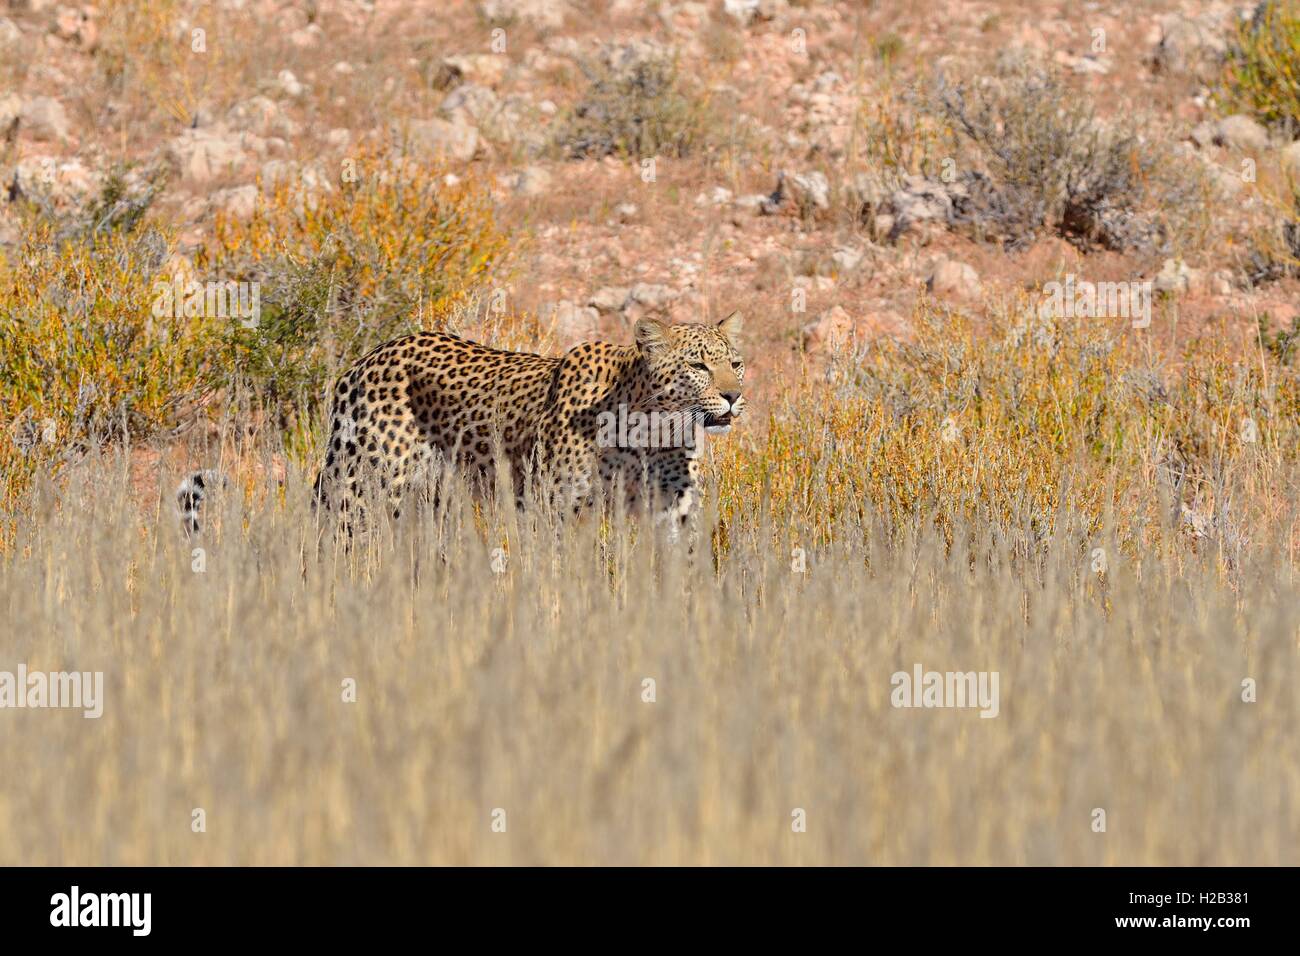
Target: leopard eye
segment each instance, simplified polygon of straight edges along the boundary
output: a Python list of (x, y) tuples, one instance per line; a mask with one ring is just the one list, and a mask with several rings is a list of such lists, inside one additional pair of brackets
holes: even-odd
[(691, 363), (691, 367), (695, 369), (704, 371), (708, 371), (708, 364), (700, 362), (695, 363)]

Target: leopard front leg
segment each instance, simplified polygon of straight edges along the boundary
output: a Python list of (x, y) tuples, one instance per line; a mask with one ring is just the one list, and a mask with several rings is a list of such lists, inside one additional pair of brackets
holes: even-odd
[(538, 450), (539, 476), (552, 505), (560, 515), (579, 514), (592, 503), (594, 486), (593, 477), (596, 459), (594, 442), (579, 429), (567, 425), (552, 428), (543, 433)]
[(648, 459), (647, 475), (653, 499), (655, 525), (664, 527), (670, 541), (678, 541), (684, 532), (692, 547), (698, 535), (698, 518), (703, 496), (698, 457), (691, 448), (674, 448), (653, 452)]

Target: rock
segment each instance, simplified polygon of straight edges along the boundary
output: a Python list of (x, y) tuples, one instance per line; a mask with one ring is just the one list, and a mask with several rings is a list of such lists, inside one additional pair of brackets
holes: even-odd
[(615, 79), (627, 80), (635, 78), (637, 74), (645, 68), (658, 63), (671, 63), (676, 55), (671, 46), (651, 38), (637, 38), (621, 44), (616, 43), (604, 44), (599, 50), (598, 59), (611, 73)]
[(742, 26), (746, 26), (756, 17), (760, 0), (723, 0), (723, 13)]
[(980, 277), (974, 268), (965, 263), (945, 258), (938, 261), (927, 280), (927, 289), (934, 294), (942, 297), (970, 301), (978, 298), (981, 291)]
[(818, 170), (806, 173), (781, 173), (778, 179), (777, 189), (772, 198), (779, 203), (780, 199), (788, 196), (793, 200), (802, 214), (808, 214), (814, 211), (828, 209), (830, 205), (830, 187), (826, 176)]
[(854, 212), (860, 221), (867, 222), (882, 205), (886, 198), (884, 190), (877, 177), (865, 172), (858, 172), (843, 188), (843, 197), (845, 205)]
[(1241, 114), (1235, 114), (1219, 120), (1215, 127), (1214, 141), (1218, 144), (1238, 150), (1253, 151), (1261, 151), (1269, 147), (1269, 138), (1267, 130), (1257, 122), (1249, 117)]
[(633, 305), (640, 306), (645, 312), (663, 312), (677, 296), (677, 292), (669, 287), (659, 284), (638, 283), (629, 290), (627, 305)]
[(596, 309), (589, 307), (581, 307), (569, 300), (562, 300), (554, 305), (554, 327), (557, 336), (565, 346), (595, 338), (599, 327), (599, 314)]
[(904, 180), (902, 187), (894, 191), (875, 219), (875, 228), (880, 235), (891, 240), (896, 239), (915, 224), (926, 222), (950, 223), (953, 219), (956, 202), (966, 197), (965, 185), (958, 183), (948, 184), (938, 180), (932, 180), (910, 174)]
[(544, 194), (550, 186), (552, 178), (550, 173), (543, 166), (531, 165), (519, 170), (503, 175), (499, 181), (513, 192), (519, 195), (533, 197)]
[(305, 87), (296, 77), (294, 73), (286, 69), (279, 72), (277, 76), (277, 85), (280, 91), (290, 98), (297, 98), (302, 96), (305, 91)]
[(1192, 18), (1176, 13), (1159, 17), (1157, 21), (1160, 37), (1152, 58), (1154, 68), (1159, 72), (1174, 73), (1194, 73), (1223, 59), (1227, 52), (1227, 43), (1222, 26), (1211, 17)]
[(213, 208), (234, 219), (246, 220), (252, 218), (256, 209), (258, 190), (255, 185), (246, 185), (220, 190), (214, 193), (211, 198)]
[(724, 0), (723, 7), (723, 13), (741, 26), (747, 26), (753, 22), (773, 19), (788, 9), (788, 0)]
[(351, 141), (352, 137), (351, 131), (342, 127), (329, 130), (325, 138), (326, 142), (332, 147), (337, 148), (346, 148)]
[(849, 246), (841, 246), (831, 253), (831, 259), (835, 266), (838, 273), (845, 274), (856, 271), (864, 259), (864, 251), (858, 248)]
[(621, 311), (629, 296), (629, 290), (624, 287), (603, 287), (595, 292), (588, 301), (588, 305), (592, 306), (602, 313), (613, 313)]
[(21, 116), (23, 104), (22, 98), (12, 92), (7, 94), (0, 94), (0, 136), (7, 132), (14, 121)]
[(241, 136), (228, 132), (222, 125), (201, 129), (187, 129), (167, 144), (166, 151), (169, 161), (186, 177), (197, 183), (205, 183), (216, 177), (241, 168), (248, 158)]
[[(1279, 152), (1279, 161), (1283, 170), (1294, 177), (1300, 177), (1300, 141), (1296, 141), (1282, 148)], [(4, 108), (0, 107), (0, 127), (3, 126), (2, 117)]]
[(634, 203), (628, 202), (624, 202), (617, 205), (614, 210), (615, 215), (619, 222), (625, 224), (634, 220), (637, 216), (639, 212), (639, 207)]
[(291, 183), (298, 178), (300, 173), (297, 163), (290, 160), (280, 159), (272, 159), (263, 164), (260, 169), (259, 178), (263, 191), (270, 192), (280, 185)]
[(337, 61), (332, 68), (332, 72), (341, 76), (350, 76), (356, 74), (356, 69), (349, 61)]
[(226, 122), (237, 129), (249, 131), (261, 137), (295, 137), (301, 132), (300, 125), (287, 116), (278, 103), (268, 97), (259, 95), (235, 104), (226, 114)]
[(314, 47), (320, 44), (323, 38), (323, 30), (319, 25), (314, 23), (290, 32), (289, 37), (290, 43), (295, 47), (304, 49)]
[(1208, 121), (1201, 121), (1189, 133), (1188, 139), (1199, 149), (1205, 149), (1213, 145), (1216, 134), (1215, 124)]
[(22, 37), (22, 33), (19, 27), (11, 20), (0, 16), (0, 46), (3, 46), (18, 43)]
[(49, 156), (31, 156), (18, 162), (14, 168), (14, 175), (21, 190), (29, 195), (41, 195), (52, 201), (57, 208), (65, 208), (82, 203), (87, 197), (101, 188), (101, 178), (88, 169), (79, 159), (62, 160)]
[(805, 325), (801, 331), (802, 344), (805, 351), (814, 353), (828, 351), (836, 351), (849, 344), (853, 337), (854, 325), (852, 318), (841, 306), (836, 305), (825, 311), (815, 320)]
[(1245, 184), (1240, 170), (1227, 169), (1215, 163), (1208, 162), (1206, 168), (1209, 178), (1220, 195), (1230, 199), (1242, 190)]
[(20, 117), (21, 128), (26, 130), (34, 139), (45, 141), (67, 141), (71, 127), (63, 106), (58, 100), (48, 96), (37, 96), (25, 102), (21, 108)]
[(1199, 271), (1193, 269), (1181, 260), (1169, 258), (1164, 261), (1160, 271), (1153, 280), (1154, 291), (1175, 295), (1184, 294), (1201, 285), (1202, 276)]
[(488, 87), (496, 87), (504, 77), (508, 60), (503, 55), (476, 53), (443, 57), (436, 68), (431, 82), (437, 89), (449, 89), (463, 82), (469, 82)]
[(98, 29), (94, 20), (95, 8), (91, 7), (74, 8), (61, 6), (56, 10), (52, 31), (59, 39), (75, 45), (88, 52), (92, 51), (98, 46)]
[(554, 29), (563, 25), (565, 15), (568, 11), (568, 4), (563, 0), (481, 0), (479, 7), (482, 17), (490, 23), (506, 25), (522, 21), (539, 28)]
[(498, 96), (489, 88), (472, 83), (464, 83), (453, 89), (442, 101), (439, 107), (439, 111), (454, 122), (459, 122), (466, 125), (480, 125), (497, 111), (499, 104)]
[(698, 206), (720, 206), (729, 204), (733, 198), (732, 192), (724, 187), (716, 186), (707, 192), (698, 194), (693, 202)]
[(416, 151), (438, 158), (460, 162), (468, 162), (474, 157), (479, 145), (478, 131), (474, 126), (435, 118), (410, 122), (407, 130), (408, 142)]

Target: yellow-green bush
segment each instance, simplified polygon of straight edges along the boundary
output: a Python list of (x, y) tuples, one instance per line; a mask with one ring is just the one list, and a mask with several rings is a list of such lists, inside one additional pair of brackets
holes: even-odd
[(1261, 4), (1252, 18), (1240, 22), (1225, 65), (1216, 98), (1221, 109), (1227, 113), (1247, 113), (1288, 135), (1300, 132), (1300, 6), (1291, 0)]
[(709, 98), (691, 88), (681, 75), (675, 61), (666, 57), (647, 57), (624, 67), (600, 61), (580, 64), (590, 84), (585, 96), (557, 123), (554, 142), (563, 154), (574, 158), (613, 155), (640, 157), (663, 155), (679, 157), (687, 155), (701, 143), (716, 118), (710, 116)]
[(1026, 546), (1056, 531), (1060, 514), (1070, 512), (1091, 533), (1109, 521), (1122, 541), (1139, 548), (1152, 528), (1200, 521), (1208, 539), (1229, 549), (1238, 546), (1250, 521), (1267, 521), (1279, 483), (1300, 459), (1300, 386), (1295, 369), (1275, 348), (1244, 355), (1224, 329), (1209, 330), (1174, 356), (1163, 357), (1149, 334), (1092, 320), (1002, 318), (986, 328), (960, 316), (919, 308), (913, 339), (876, 341), (838, 367), (833, 385), (813, 391), (791, 389), (777, 402), (761, 441), (744, 439), (716, 446), (723, 538), (745, 530), (759, 501), (779, 529), (798, 521), (830, 540), (841, 522), (857, 528), (873, 516), (898, 529), (933, 520), (945, 529), (975, 519), (1016, 532)]
[(307, 194), (301, 182), (282, 182), (270, 192), (247, 222), (218, 215), (214, 240), (199, 259), (199, 269), (229, 279), (261, 283), (261, 315), (256, 325), (228, 321), (221, 336), (219, 373), (222, 386), (248, 386), (281, 417), (317, 408), (333, 376), (344, 366), (374, 346), (411, 330), (444, 327), (451, 316), (490, 305), (491, 284), (507, 252), (506, 236), (496, 226), (488, 196), (469, 179), (450, 186), (439, 169), (375, 153), (358, 158), (338, 184)]
[(154, 228), (134, 233), (114, 231), (55, 241), (48, 228), (35, 225), (26, 243), (9, 258), (0, 256), (0, 419), (7, 425), (0, 441), (0, 475), (6, 476), (5, 499), (31, 463), (102, 441), (146, 435), (175, 424), (177, 411), (203, 393), (208, 330), (202, 319), (155, 315), (156, 285), (170, 251), (170, 237)]

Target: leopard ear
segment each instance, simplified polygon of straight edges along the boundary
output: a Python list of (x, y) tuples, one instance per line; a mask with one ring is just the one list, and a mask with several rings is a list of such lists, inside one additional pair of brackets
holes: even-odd
[(670, 343), (667, 325), (661, 321), (651, 318), (642, 318), (635, 323), (634, 332), (635, 341), (641, 346), (643, 351), (649, 352), (668, 347)]
[(737, 342), (743, 325), (743, 315), (738, 311), (734, 311), (719, 322), (717, 328), (734, 346)]

